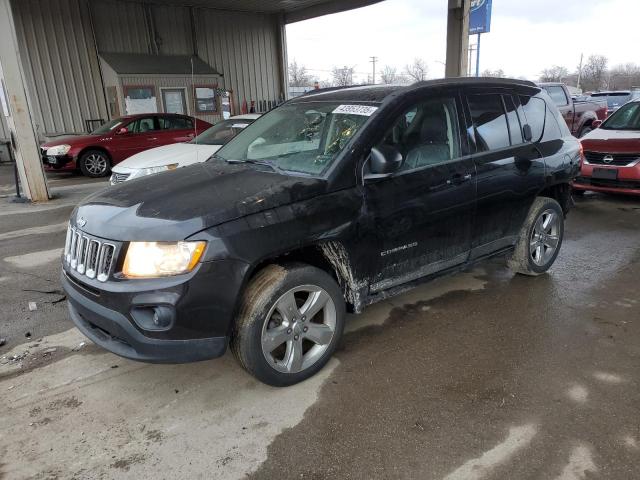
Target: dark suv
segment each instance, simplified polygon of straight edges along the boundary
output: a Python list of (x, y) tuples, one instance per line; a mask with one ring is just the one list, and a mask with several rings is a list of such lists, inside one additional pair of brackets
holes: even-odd
[(128, 182), (90, 196), (72, 214), (64, 253), (62, 281), (73, 321), (94, 342), (115, 353), (136, 360), (173, 363), (202, 360), (222, 355), (229, 344), (243, 367), (263, 382), (279, 386), (294, 384), (314, 374), (328, 361), (342, 334), (346, 311), (361, 312), (365, 306), (403, 291), (421, 281), (505, 252), (513, 269), (531, 276), (545, 272), (555, 261), (563, 239), (564, 216), (570, 206), (570, 182), (577, 172), (581, 149), (547, 94), (530, 82), (498, 79), (452, 79), (417, 83), (409, 87), (371, 86), (319, 91), (291, 100), (256, 121), (204, 163)]

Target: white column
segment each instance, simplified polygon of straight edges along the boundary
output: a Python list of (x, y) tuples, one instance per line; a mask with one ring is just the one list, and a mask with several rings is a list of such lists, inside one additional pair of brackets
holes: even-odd
[[(6, 119), (15, 146), (14, 157), (17, 163), (21, 186), (21, 192), (31, 200), (35, 202), (44, 202), (49, 200), (47, 186), (40, 155), (38, 142), (34, 125), (32, 113), (28, 101), (28, 90), (19, 51), (13, 13), (11, 9), (10, 0), (0, 0), (0, 79), (3, 85), (9, 111), (9, 115)], [(0, 107), (0, 115), (5, 114)]]
[(470, 0), (448, 0), (447, 39), (445, 77), (453, 77), (466, 76), (468, 63), (468, 50), (469, 40), (468, 36)]

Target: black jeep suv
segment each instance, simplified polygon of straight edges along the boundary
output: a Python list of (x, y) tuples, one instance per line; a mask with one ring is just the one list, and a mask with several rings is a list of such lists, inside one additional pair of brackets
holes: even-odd
[(417, 83), (407, 87), (372, 86), (322, 90), (291, 100), (255, 121), (207, 162), (125, 183), (88, 197), (72, 214), (63, 259), (62, 283), (68, 295), (70, 315), (78, 328), (98, 345), (125, 357), (150, 362), (189, 362), (221, 356), (229, 344), (242, 366), (263, 382), (279, 386), (294, 384), (314, 374), (328, 361), (341, 337), (347, 309), (359, 313), (365, 306), (434, 276), (462, 268), (492, 255), (508, 252), (510, 267), (529, 276), (544, 272), (554, 263), (562, 242), (564, 219), (571, 201), (569, 183), (577, 173), (581, 151), (546, 92), (526, 81), (487, 79), (450, 79)]

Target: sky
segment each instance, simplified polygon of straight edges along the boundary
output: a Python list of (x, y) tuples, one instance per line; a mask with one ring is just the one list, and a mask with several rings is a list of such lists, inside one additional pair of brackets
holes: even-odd
[[(583, 52), (585, 59), (592, 54), (608, 56), (610, 66), (630, 62), (640, 63), (639, 45), (640, 41), (640, 0), (493, 0), (491, 32), (481, 36), (480, 71), (502, 69), (507, 76), (537, 79), (543, 69), (556, 65), (566, 66), (571, 73), (576, 70)], [(385, 0), (375, 5), (287, 25), (287, 45), (289, 62), (295, 60), (320, 79), (330, 79), (332, 67), (354, 66), (356, 74), (354, 81), (366, 80), (371, 74), (370, 56), (378, 56), (377, 72), (385, 65), (396, 67), (399, 72), (416, 57), (424, 59), (429, 69), (430, 79), (444, 76), (446, 36), (446, 13), (447, 0)], [(470, 43), (475, 43), (475, 36), (471, 36)]]

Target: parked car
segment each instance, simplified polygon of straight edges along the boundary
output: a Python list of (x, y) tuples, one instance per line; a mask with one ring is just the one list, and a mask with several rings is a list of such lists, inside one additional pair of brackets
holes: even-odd
[(178, 143), (150, 149), (134, 155), (123, 161), (113, 168), (110, 183), (114, 185), (121, 182), (168, 170), (172, 170), (192, 164), (205, 161), (231, 139), (258, 118), (261, 114), (245, 114), (232, 117), (216, 124), (188, 142)]
[(568, 127), (574, 136), (581, 137), (585, 135), (593, 129), (593, 122), (600, 120), (604, 120), (607, 116), (607, 103), (605, 99), (587, 99), (583, 97), (573, 100), (566, 86), (561, 83), (540, 83), (539, 86), (545, 89), (558, 108)]
[(584, 159), (582, 163), (579, 176), (573, 183), (574, 191), (579, 194), (587, 190), (636, 195), (640, 195), (640, 99), (628, 103), (619, 109), (596, 129), (587, 135), (581, 140), (584, 151)]
[(319, 371), (335, 350), (343, 331), (346, 310), (360, 313), (365, 306), (405, 290), (421, 281), (465, 267), (497, 254), (508, 254), (512, 269), (535, 276), (551, 268), (563, 241), (564, 217), (570, 206), (570, 181), (578, 172), (580, 149), (548, 95), (533, 83), (515, 80), (466, 78), (422, 82), (409, 86), (365, 86), (314, 92), (296, 98), (262, 116), (205, 162), (148, 177), (144, 182), (125, 182), (87, 198), (72, 212), (63, 259), (62, 285), (67, 294), (70, 316), (80, 330), (97, 344), (123, 357), (152, 362), (189, 362), (221, 356), (229, 345), (242, 366), (263, 382), (281, 387), (299, 382)]
[(632, 99), (632, 91), (606, 91), (604, 92), (597, 92), (590, 94), (591, 98), (598, 99), (603, 99), (607, 101), (608, 107), (608, 115), (610, 115), (619, 109), (623, 105)]
[(42, 160), (46, 169), (55, 171), (66, 170), (78, 170), (88, 177), (100, 177), (108, 175), (112, 167), (130, 156), (148, 149), (169, 144), (188, 141), (210, 127), (210, 123), (188, 116), (173, 114), (141, 114), (121, 117), (107, 122), (88, 135), (64, 136), (43, 144), (41, 148)]

